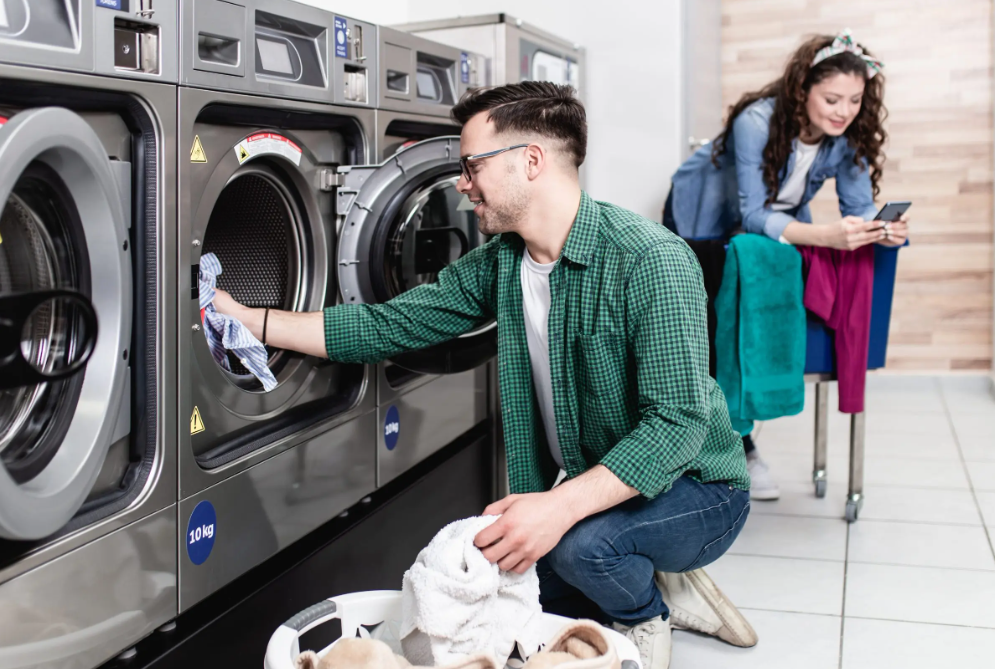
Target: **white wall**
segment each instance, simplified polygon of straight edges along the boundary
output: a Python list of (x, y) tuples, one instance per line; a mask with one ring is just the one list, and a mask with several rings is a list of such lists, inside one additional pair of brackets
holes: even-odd
[(682, 146), (681, 63), (681, 0), (616, 0), (610, 1), (580, 0), (465, 0), (459, 3), (448, 0), (410, 0), (407, 19), (411, 21), (504, 12), (577, 43), (586, 49), (587, 71), (584, 77), (589, 129), (589, 144), (586, 165), (586, 187), (592, 196), (633, 210), (653, 220), (659, 220), (671, 176), (679, 165)]

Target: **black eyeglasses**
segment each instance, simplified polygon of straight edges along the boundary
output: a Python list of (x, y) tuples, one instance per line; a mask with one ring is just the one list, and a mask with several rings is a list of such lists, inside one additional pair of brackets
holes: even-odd
[(459, 158), (459, 162), (462, 174), (469, 183), (473, 180), (469, 170), (468, 163), (472, 160), (479, 160), (489, 158), (511, 150), (528, 147), (530, 144), (520, 144), (511, 146), (488, 152), (463, 157)]

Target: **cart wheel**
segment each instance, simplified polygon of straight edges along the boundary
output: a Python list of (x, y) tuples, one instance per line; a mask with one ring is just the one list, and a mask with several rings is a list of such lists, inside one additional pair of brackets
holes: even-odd
[(859, 509), (857, 503), (853, 501), (847, 501), (845, 511), (845, 518), (847, 522), (852, 523), (857, 521)]
[(827, 480), (816, 480), (815, 483), (815, 494), (817, 498), (823, 498), (826, 496), (827, 486)]

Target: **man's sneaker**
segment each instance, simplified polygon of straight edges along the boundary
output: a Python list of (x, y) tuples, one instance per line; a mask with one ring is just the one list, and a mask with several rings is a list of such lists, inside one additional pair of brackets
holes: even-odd
[(628, 638), (638, 649), (643, 669), (668, 669), (670, 665), (671, 653), (671, 629), (669, 621), (663, 620), (661, 615), (631, 627), (617, 623), (613, 623), (613, 628)]
[(778, 499), (780, 494), (778, 485), (773, 479), (770, 474), (768, 465), (761, 459), (758, 452), (755, 450), (746, 455), (748, 472), (751, 478), (750, 499), (769, 501)]
[(680, 573), (656, 572), (655, 581), (664, 601), (670, 610), (670, 624), (673, 629), (687, 629), (718, 637), (730, 644), (742, 647), (753, 647), (758, 641), (757, 634), (745, 618), (721, 591), (702, 568), (690, 572)]

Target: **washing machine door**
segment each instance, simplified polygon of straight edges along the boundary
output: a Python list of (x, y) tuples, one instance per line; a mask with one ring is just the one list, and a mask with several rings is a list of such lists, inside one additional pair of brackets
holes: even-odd
[[(384, 302), (418, 285), (435, 282), (439, 271), (452, 262), (489, 239), (479, 231), (476, 217), (468, 200), (455, 190), (459, 177), (459, 137), (449, 136), (425, 140), (401, 150), (381, 165), (351, 170), (346, 176), (346, 185), (339, 189), (339, 212), (346, 212), (340, 233), (338, 252), (338, 270), (343, 299), (346, 303), (369, 303)], [(492, 321), (452, 341), (397, 356), (391, 362), (411, 371), (426, 374), (456, 373), (475, 368), (495, 356), (497, 349), (496, 323)]]
[[(38, 108), (16, 114), (0, 126), (0, 299), (26, 307), (13, 335), (19, 358), (38, 375), (31, 383), (0, 383), (0, 538), (29, 541), (49, 536), (65, 525), (79, 509), (96, 480), (113, 435), (127, 384), (132, 289), (127, 225), (121, 192), (102, 143), (82, 118), (62, 108)], [(85, 302), (93, 306), (88, 318), (86, 309), (73, 306)], [(10, 322), (13, 309), (0, 314)], [(35, 300), (29, 310), (24, 300)], [(5, 362), (11, 364), (9, 345)], [(58, 377), (60, 371), (76, 371)], [(89, 356), (84, 369), (79, 363)]]

